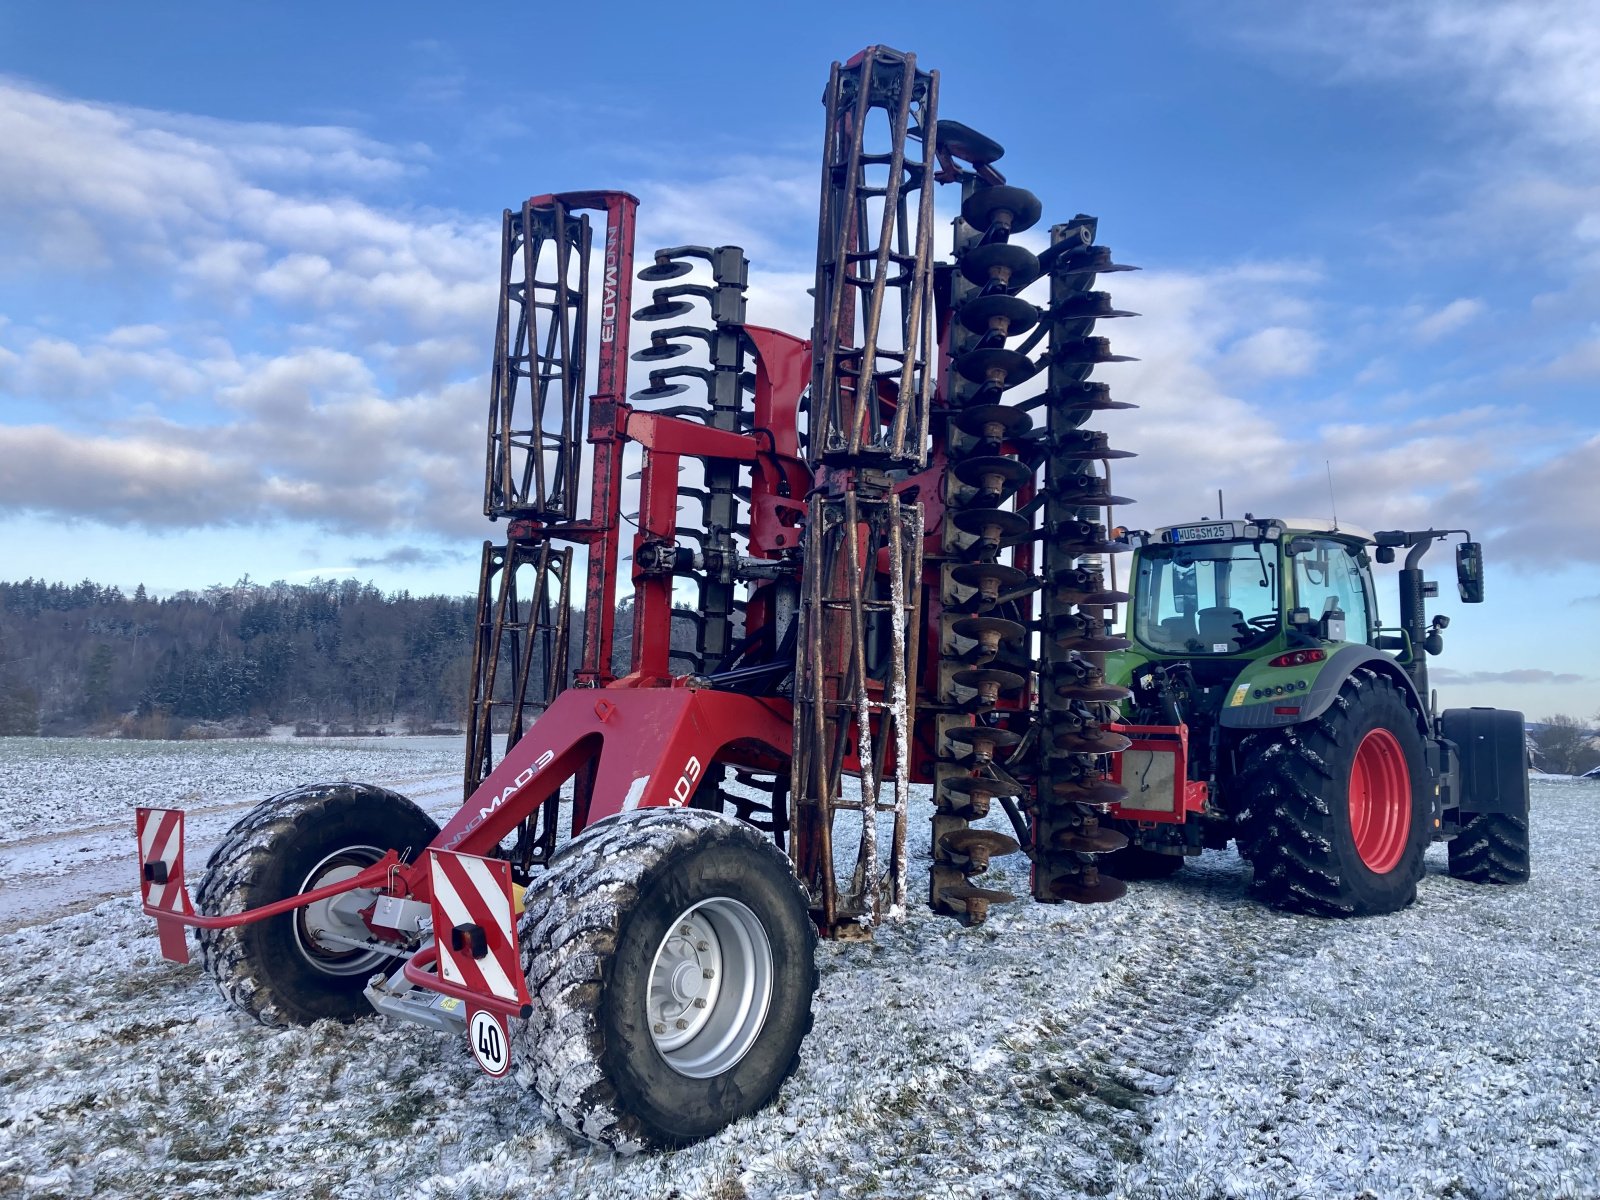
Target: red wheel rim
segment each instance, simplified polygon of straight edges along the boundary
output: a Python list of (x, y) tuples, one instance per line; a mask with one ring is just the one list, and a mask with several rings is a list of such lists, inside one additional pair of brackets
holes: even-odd
[(1364, 865), (1376, 874), (1388, 873), (1397, 865), (1405, 849), (1410, 826), (1411, 790), (1409, 771), (1400, 743), (1392, 732), (1382, 727), (1367, 732), (1357, 748), (1349, 782), (1349, 812), (1355, 847)]

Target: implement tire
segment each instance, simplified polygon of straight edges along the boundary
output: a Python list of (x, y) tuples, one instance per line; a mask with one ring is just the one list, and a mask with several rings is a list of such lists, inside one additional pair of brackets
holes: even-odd
[(1253, 863), (1255, 892), (1274, 907), (1325, 917), (1353, 917), (1394, 912), (1413, 902), (1431, 832), (1431, 789), (1417, 716), (1394, 681), (1368, 668), (1357, 668), (1346, 680), (1326, 713), (1301, 725), (1255, 734), (1241, 746), (1243, 762), (1238, 781), (1246, 804), (1240, 820), (1240, 850)]
[[(440, 832), (434, 820), (404, 796), (366, 784), (336, 783), (300, 787), (265, 800), (240, 820), (211, 855), (195, 898), (202, 915), (226, 915), (261, 906), (350, 877), (392, 848), (412, 861)], [(268, 1027), (303, 1026), (328, 1017), (345, 1023), (373, 1012), (362, 991), (372, 975), (401, 961), (384, 953), (317, 941), (315, 927), (345, 928), (352, 938), (368, 933), (343, 896), (261, 921), (229, 928), (195, 930), (202, 965), (229, 1003)]]
[(578, 1136), (625, 1153), (682, 1146), (708, 1137), (769, 1103), (799, 1064), (799, 1046), (812, 1026), (816, 936), (805, 895), (786, 857), (752, 828), (713, 812), (673, 808), (639, 811), (602, 824), (574, 840), (528, 891), (519, 937), (534, 1011), (528, 1022), (512, 1022), (517, 1079), (538, 1094), (555, 1118)]

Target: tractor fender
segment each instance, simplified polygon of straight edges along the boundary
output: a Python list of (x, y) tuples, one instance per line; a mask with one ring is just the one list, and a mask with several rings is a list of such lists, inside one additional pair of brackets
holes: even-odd
[(1441, 718), (1441, 736), (1454, 746), (1459, 767), (1459, 808), (1465, 814), (1506, 814), (1526, 820), (1529, 803), (1528, 757), (1524, 717), (1519, 711), (1476, 707), (1445, 710)]
[(1265, 663), (1252, 664), (1236, 681), (1232, 700), (1221, 709), (1220, 724), (1223, 728), (1249, 730), (1292, 726), (1317, 718), (1329, 708), (1347, 679), (1358, 667), (1365, 667), (1392, 679), (1402, 691), (1417, 717), (1419, 732), (1429, 733), (1424, 715), (1428, 710), (1407, 673), (1389, 656), (1365, 644), (1346, 644), (1335, 651), (1322, 663), (1305, 691), (1297, 693), (1298, 713), (1278, 713), (1275, 709), (1286, 706), (1290, 696), (1266, 697), (1251, 703), (1252, 685), (1283, 675), (1291, 669), (1266, 667)]

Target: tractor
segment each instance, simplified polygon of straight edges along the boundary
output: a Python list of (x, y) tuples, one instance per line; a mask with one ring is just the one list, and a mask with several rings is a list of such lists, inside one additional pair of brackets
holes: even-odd
[[(362, 783), (312, 784), (262, 801), (214, 849), (192, 897), (185, 877), (183, 812), (145, 807), (136, 816), (141, 895), (168, 958), (187, 962), (192, 938), (206, 972), (241, 1013), (274, 1027), (381, 1014), (460, 1037), (485, 1073), (514, 1076), (574, 1133), (622, 1152), (686, 1145), (768, 1104), (795, 1068), (812, 1019), (816, 938), (863, 938), (907, 913), (911, 823), (929, 859), (925, 904), (968, 927), (1018, 897), (985, 877), (993, 859), (1025, 855), (1030, 899), (1043, 903), (1116, 901), (1126, 886), (1097, 865), (1127, 840), (1104, 824), (1119, 736), (1109, 728), (1128, 690), (1105, 679), (1116, 600), (1105, 578), (1111, 486), (1102, 464), (1120, 454), (1086, 420), (1127, 405), (1091, 374), (1118, 360), (1096, 323), (1127, 317), (1094, 282), (1122, 270), (1085, 214), (1049, 223), (1036, 251), (1017, 238), (1043, 220), (1043, 201), (1000, 173), (1001, 143), (938, 113), (939, 76), (902, 51), (876, 45), (831, 68), (825, 91), (813, 324), (797, 333), (747, 320), (748, 260), (738, 245), (670, 245), (636, 262), (637, 198), (622, 190), (543, 192), (504, 212), (483, 478), (483, 514), (505, 531), (482, 545), (461, 809), (441, 827), (405, 796)], [(959, 214), (936, 239), (934, 190), (944, 187)]]
[[(1424, 580), (1420, 561), (1431, 547), (1454, 532), (1467, 538), (1456, 546), (1457, 584), (1463, 603), (1483, 601), (1483, 552), (1467, 531), (1382, 531), (1370, 534), (1328, 521), (1246, 517), (1123, 534), (1131, 553), (1125, 646), (1111, 655), (1110, 677), (1132, 689), (1119, 731), (1130, 740), (1115, 773), (1129, 795), (1112, 807), (1113, 826), (1129, 838), (1128, 846), (1107, 856), (1107, 867), (1128, 879), (1169, 875), (1193, 855), (1234, 842), (1253, 868), (1253, 890), (1275, 907), (1331, 917), (1389, 913), (1413, 902), (1429, 841), (1447, 840), (1450, 875), (1478, 883), (1513, 884), (1529, 878), (1528, 788), (1522, 713), (1482, 708), (1437, 709), (1427, 679), (1427, 659), (1442, 652), (1448, 617), (1425, 613), (1438, 584)], [(1401, 549), (1399, 626), (1379, 624), (1371, 562), (1392, 563)]]

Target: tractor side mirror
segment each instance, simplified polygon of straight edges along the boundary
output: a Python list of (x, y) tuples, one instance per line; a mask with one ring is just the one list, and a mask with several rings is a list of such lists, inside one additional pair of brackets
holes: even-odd
[(1295, 537), (1290, 540), (1286, 547), (1286, 552), (1291, 556), (1312, 552), (1317, 549), (1317, 543), (1312, 539), (1304, 537)]
[(1378, 563), (1387, 565), (1393, 563), (1396, 558), (1396, 553), (1393, 546), (1379, 544), (1376, 549), (1376, 559)]
[(1469, 541), (1457, 544), (1456, 561), (1458, 588), (1461, 601), (1465, 603), (1481, 603), (1484, 599), (1483, 557), (1481, 543)]

